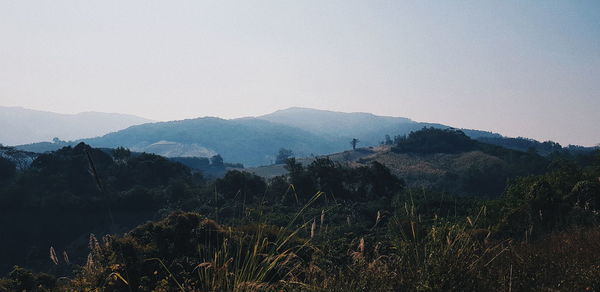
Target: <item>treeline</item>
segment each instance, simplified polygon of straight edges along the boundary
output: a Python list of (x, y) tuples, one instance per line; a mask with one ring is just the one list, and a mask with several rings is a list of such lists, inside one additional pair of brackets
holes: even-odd
[[(463, 291), (553, 289), (579, 290), (600, 288), (600, 273), (597, 268), (600, 234), (595, 231), (600, 223), (600, 152), (545, 157), (466, 140), (459, 132), (451, 130), (425, 130), (400, 140), (397, 151), (482, 151), (509, 160), (516, 176), (503, 181), (502, 196), (493, 198), (461, 196), (441, 190), (411, 188), (381, 163), (358, 167), (343, 165), (324, 157), (304, 166), (292, 158), (285, 161), (288, 174), (267, 180), (247, 172), (235, 170), (216, 180), (210, 180), (182, 165), (154, 155), (127, 156), (118, 151), (109, 153), (81, 144), (40, 156), (28, 170), (11, 172), (0, 181), (1, 230), (8, 235), (0, 244), (4, 272), (12, 271), (0, 282), (0, 290), (68, 290), (145, 291), (149, 290), (266, 291), (376, 291), (459, 290)], [(99, 236), (105, 234), (119, 234), (150, 219), (156, 221), (139, 226), (123, 236)], [(16, 264), (52, 274), (38, 274), (22, 268), (10, 268)]]
[[(376, 163), (368, 167), (350, 168), (337, 164), (326, 158), (321, 158), (304, 168), (293, 159), (288, 160), (289, 175), (266, 180), (250, 173), (234, 170), (217, 180), (207, 180), (200, 173), (180, 164), (156, 155), (146, 153), (133, 155), (125, 149), (119, 148), (109, 153), (81, 143), (74, 147), (66, 147), (54, 152), (41, 155), (25, 171), (17, 172), (14, 164), (7, 160), (0, 160), (0, 211), (1, 215), (0, 229), (8, 235), (6, 240), (0, 242), (1, 268), (4, 272), (15, 264), (33, 267), (50, 267), (46, 253), (48, 247), (66, 248), (83, 235), (90, 232), (103, 233), (122, 232), (146, 220), (159, 218), (175, 210), (198, 211), (212, 218), (219, 218), (228, 223), (252, 222), (249, 218), (243, 218), (244, 207), (259, 204), (276, 205), (283, 209), (293, 210), (305, 203), (318, 191), (326, 192), (323, 200), (349, 200), (361, 202), (383, 198), (388, 200), (403, 187), (403, 182), (394, 176), (383, 165)], [(287, 211), (272, 217), (281, 222), (289, 220), (290, 215)], [(84, 256), (76, 250), (70, 257)]]
[(547, 141), (541, 142), (533, 139), (521, 137), (514, 138), (506, 137), (500, 137), (492, 135), (482, 135), (478, 137), (470, 139), (462, 130), (451, 128), (441, 128), (425, 127), (418, 131), (413, 131), (407, 135), (403, 135), (391, 137), (387, 134), (381, 144), (395, 146), (394, 149), (399, 152), (426, 153), (453, 153), (464, 151), (472, 150), (478, 142), (499, 146), (503, 148), (524, 152), (535, 153), (544, 156), (561, 154), (562, 155), (574, 155), (592, 152), (599, 147), (586, 147), (574, 145), (562, 146), (558, 143), (553, 141)]
[(453, 194), (493, 198), (498, 196), (505, 190), (507, 180), (526, 175), (539, 174), (544, 172), (552, 158), (545, 157), (533, 152), (524, 152), (484, 143), (471, 139), (460, 130), (452, 129), (424, 128), (408, 135), (395, 137), (391, 151), (395, 153), (407, 155), (440, 164), (452, 164), (445, 167), (446, 174), (428, 178), (429, 187), (438, 191), (445, 191)]
[(16, 172), (14, 166), (3, 162), (3, 176), (0, 180), (0, 229), (7, 236), (0, 244), (0, 269), (4, 271), (15, 264), (34, 266), (47, 267), (47, 250), (49, 246), (65, 247), (84, 234), (94, 231), (105, 233), (123, 231), (149, 219), (155, 218), (160, 209), (182, 203), (194, 187), (202, 185), (204, 180), (200, 174), (192, 174), (188, 168), (156, 155), (144, 154), (128, 157), (112, 156), (101, 150), (92, 148), (84, 144), (80, 144), (74, 147), (65, 147), (55, 152), (41, 155), (24, 171)]

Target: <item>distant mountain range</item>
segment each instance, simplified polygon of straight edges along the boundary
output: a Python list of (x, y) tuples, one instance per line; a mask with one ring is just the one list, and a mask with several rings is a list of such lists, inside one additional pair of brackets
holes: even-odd
[[(35, 143), (17, 146), (17, 149), (33, 152), (51, 151), (80, 142), (84, 142), (96, 147), (112, 148), (122, 146), (137, 152), (148, 152), (170, 157), (207, 157), (220, 154), (226, 162), (241, 163), (247, 166), (272, 165), (279, 148), (291, 149), (297, 157), (308, 157), (339, 152), (349, 149), (351, 139), (355, 138), (360, 140), (358, 146), (363, 147), (380, 145), (388, 134), (391, 138), (404, 135), (424, 127), (449, 128), (450, 126), (440, 124), (416, 122), (406, 118), (379, 116), (368, 113), (347, 113), (295, 107), (260, 116), (227, 120), (213, 117), (207, 117), (165, 122), (143, 123), (148, 120), (132, 116), (112, 114), (86, 113), (75, 115), (63, 115), (11, 108), (0, 108), (11, 113), (17, 122), (7, 123), (12, 119), (2, 114), (3, 129), (9, 129), (1, 134), (7, 141), (22, 140), (31, 141), (35, 135), (45, 135), (37, 141), (48, 140), (56, 136), (69, 142), (62, 141)], [(559, 145), (551, 142), (541, 142), (524, 138), (507, 138), (495, 133), (477, 130), (463, 129), (468, 136), (484, 142), (522, 151), (534, 150), (544, 155), (563, 148)], [(570, 147), (569, 150), (587, 150), (583, 147)], [(34, 117), (29, 122), (23, 119), (27, 116)], [(15, 112), (23, 112), (20, 116)], [(99, 137), (81, 139), (95, 136)]]
[[(352, 113), (347, 113), (296, 107), (278, 111), (256, 118), (260, 119), (302, 129), (319, 135), (342, 138), (349, 141), (353, 138), (356, 138), (363, 142), (358, 145), (367, 146), (372, 146), (377, 145), (384, 140), (385, 135), (390, 135), (392, 139), (395, 135), (404, 135), (423, 128), (424, 127), (449, 128), (450, 126), (434, 123), (415, 122), (407, 118), (400, 117), (380, 116), (369, 113), (358, 112)], [(462, 129), (472, 138), (477, 139), (482, 137), (495, 138), (503, 137), (499, 134), (477, 130)]]
[[(135, 126), (97, 138), (83, 139), (84, 142), (97, 147), (112, 147), (123, 146), (138, 152), (151, 152), (166, 156), (197, 156), (200, 148), (208, 154), (219, 153), (228, 162), (240, 162), (246, 165), (259, 165), (272, 163), (279, 148), (288, 148), (293, 150), (297, 155), (304, 156), (336, 152), (348, 145), (345, 140), (334, 137), (330, 138), (301, 129), (256, 118), (249, 118), (229, 120), (207, 117), (177, 121), (152, 123)], [(169, 153), (176, 149), (184, 150), (186, 148), (192, 150), (188, 152), (178, 151), (175, 155)], [(160, 147), (156, 147), (156, 142), (160, 142)]]
[[(349, 143), (352, 138), (360, 139), (359, 147), (374, 146), (385, 140), (385, 135), (404, 135), (424, 127), (448, 128), (446, 125), (416, 122), (406, 118), (378, 116), (367, 113), (347, 113), (301, 108), (291, 108), (262, 116), (228, 120), (211, 117), (166, 122), (148, 123), (134, 126), (98, 137), (75, 140), (67, 143), (60, 141), (56, 143), (35, 143), (16, 147), (25, 151), (40, 152), (53, 150), (82, 141), (96, 147), (115, 147), (122, 146), (138, 152), (150, 152), (170, 157), (212, 156), (218, 153), (228, 162), (239, 162), (249, 166), (266, 165), (274, 162), (277, 151), (281, 148), (291, 149), (299, 158), (343, 151), (351, 147)], [(498, 134), (474, 130), (465, 130), (472, 138), (485, 137), (502, 137)], [(91, 133), (83, 133), (81, 137), (91, 137)]]
[(0, 106), (0, 143), (6, 145), (15, 145), (46, 141), (50, 141), (56, 137), (62, 140), (71, 140), (104, 135), (108, 133), (124, 129), (130, 126), (151, 122), (151, 120), (131, 115), (109, 113), (87, 112), (76, 114), (62, 114), (28, 109), (20, 107), (8, 107)]

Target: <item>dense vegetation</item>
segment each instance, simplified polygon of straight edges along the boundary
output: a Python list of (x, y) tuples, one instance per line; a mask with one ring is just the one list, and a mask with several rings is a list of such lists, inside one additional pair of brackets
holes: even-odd
[(176, 164), (156, 155), (144, 154), (124, 160), (115, 159), (103, 151), (81, 144), (73, 148), (67, 147), (56, 152), (39, 156), (29, 168), (15, 177), (3, 180), (0, 202), (1, 229), (9, 235), (0, 243), (1, 269), (5, 269), (15, 263), (36, 265), (39, 261), (46, 263), (45, 257), (40, 257), (40, 253), (45, 255), (49, 245), (65, 246), (75, 240), (83, 234), (91, 232), (109, 232), (111, 227), (110, 216), (121, 226), (117, 229), (129, 228), (146, 220), (171, 201), (175, 192), (182, 196), (177, 190), (201, 180), (201, 177), (192, 175), (187, 168), (180, 164)]
[[(424, 186), (433, 190), (460, 195), (494, 198), (500, 195), (504, 191), (507, 181), (525, 175), (540, 174), (544, 172), (550, 160), (534, 152), (522, 152), (484, 143), (471, 139), (462, 130), (450, 129), (424, 128), (420, 131), (412, 132), (407, 136), (398, 136), (394, 138), (391, 152), (402, 156), (401, 163), (409, 158), (420, 163), (412, 163), (413, 168), (433, 168), (428, 176), (427, 171), (414, 171), (404, 172), (410, 186), (417, 187)], [(383, 157), (381, 161), (391, 160)], [(398, 160), (393, 154), (392, 160)], [(393, 162), (388, 164), (393, 166)]]
[(551, 141), (540, 142), (535, 140), (521, 137), (516, 138), (498, 137), (481, 137), (477, 139), (478, 141), (499, 146), (506, 148), (527, 152), (535, 152), (545, 156), (557, 153), (564, 152), (578, 153), (585, 152), (589, 152), (593, 150), (593, 147), (586, 147), (571, 145), (564, 147), (558, 143)]
[(431, 128), (424, 128), (419, 131), (411, 132), (408, 136), (397, 139), (396, 145), (392, 150), (399, 152), (426, 153), (455, 153), (473, 150), (476, 148), (476, 142), (470, 138), (460, 130)]
[(1, 163), (5, 174), (0, 180), (1, 229), (8, 236), (0, 243), (2, 270), (7, 276), (0, 281), (0, 291), (93, 291), (97, 289), (112, 291), (408, 291), (557, 290), (599, 290), (600, 283), (600, 152), (558, 153), (545, 157), (475, 142), (452, 130), (425, 130), (398, 141), (396, 151), (457, 152), (478, 150), (513, 160), (514, 176), (502, 181), (503, 195), (486, 198), (455, 194), (428, 188), (414, 188), (378, 162), (358, 167), (337, 163), (323, 156), (304, 166), (291, 157), (286, 160), (287, 175), (266, 180), (247, 172), (235, 170), (216, 180), (208, 180), (184, 166), (155, 155), (129, 155), (122, 151), (105, 152), (82, 144), (39, 156), (29, 169), (18, 171), (11, 164)]

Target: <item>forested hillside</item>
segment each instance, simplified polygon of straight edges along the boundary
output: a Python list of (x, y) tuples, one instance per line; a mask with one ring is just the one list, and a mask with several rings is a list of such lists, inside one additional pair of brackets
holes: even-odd
[[(416, 122), (406, 118), (379, 116), (367, 113), (347, 113), (301, 108), (290, 108), (254, 118), (242, 118), (229, 120), (209, 117), (167, 122), (149, 123), (132, 127), (99, 137), (65, 141), (56, 138), (53, 142), (41, 142), (16, 146), (20, 150), (41, 153), (60, 149), (65, 146), (74, 146), (81, 141), (96, 147), (125, 147), (137, 152), (146, 152), (168, 157), (209, 157), (219, 154), (229, 163), (240, 163), (251, 167), (275, 164), (277, 151), (282, 148), (291, 150), (298, 157), (311, 157), (339, 152), (350, 148), (350, 143), (354, 138), (358, 147), (378, 146), (382, 144), (390, 146), (397, 140), (423, 128), (450, 129), (452, 127), (440, 124)], [(543, 142), (522, 138), (507, 138), (495, 133), (480, 130), (464, 129), (462, 131), (469, 137), (485, 143), (525, 152), (536, 152), (541, 155), (549, 155), (554, 152), (590, 152), (593, 148), (575, 146), (563, 147), (557, 143), (549, 141)]]
[[(110, 291), (348, 291), (461, 290), (465, 291), (550, 289), (567, 290), (600, 290), (598, 262), (600, 235), (600, 152), (565, 153), (544, 157), (537, 154), (515, 151), (474, 141), (459, 131), (428, 128), (411, 134), (400, 140), (387, 155), (410, 155), (413, 159), (453, 155), (454, 163), (485, 157), (486, 165), (503, 167), (501, 180), (485, 175), (488, 170), (456, 172), (451, 180), (462, 182), (457, 188), (413, 187), (414, 177), (399, 175), (387, 166), (383, 157), (372, 156), (359, 164), (343, 163), (323, 156), (303, 164), (292, 158), (286, 161), (287, 174), (266, 179), (235, 169), (218, 179), (208, 179), (184, 166), (152, 154), (133, 154), (123, 149), (107, 152), (82, 144), (39, 156), (26, 170), (19, 170), (9, 161), (0, 163), (0, 202), (4, 239), (0, 244), (3, 277), (0, 281), (0, 291), (85, 291), (99, 289)], [(479, 191), (469, 192), (469, 181), (477, 188), (500, 190), (482, 197)]]
[[(226, 120), (217, 118), (200, 118), (197, 119), (148, 124), (131, 127), (125, 130), (92, 139), (86, 139), (85, 142), (98, 147), (112, 147), (123, 146), (135, 151), (146, 151), (147, 147), (159, 141), (166, 141), (206, 148), (219, 154), (228, 162), (239, 162), (245, 165), (256, 165), (272, 163), (279, 148), (283, 147), (292, 148), (298, 155), (309, 156), (313, 153), (322, 153), (335, 152), (345, 148), (345, 141), (324, 138), (299, 129), (255, 119)], [(191, 156), (180, 153), (176, 156)]]

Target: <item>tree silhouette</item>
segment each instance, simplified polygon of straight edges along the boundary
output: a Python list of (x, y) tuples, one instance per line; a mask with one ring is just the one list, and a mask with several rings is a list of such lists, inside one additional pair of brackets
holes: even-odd
[(280, 148), (278, 153), (276, 157), (275, 163), (278, 164), (284, 164), (289, 157), (290, 159), (294, 155), (292, 150), (283, 148)]
[(131, 156), (131, 152), (129, 149), (122, 147), (118, 147), (112, 151), (113, 157), (113, 158), (117, 164), (126, 164), (128, 160), (129, 160)]
[(361, 141), (355, 138), (353, 138), (350, 143), (352, 146), (353, 150), (357, 149), (356, 148), (356, 145)]
[(219, 166), (219, 167), (224, 165), (224, 163), (223, 159), (221, 155), (217, 154), (218, 155), (215, 155), (210, 158), (211, 164), (211, 165), (215, 166)]

